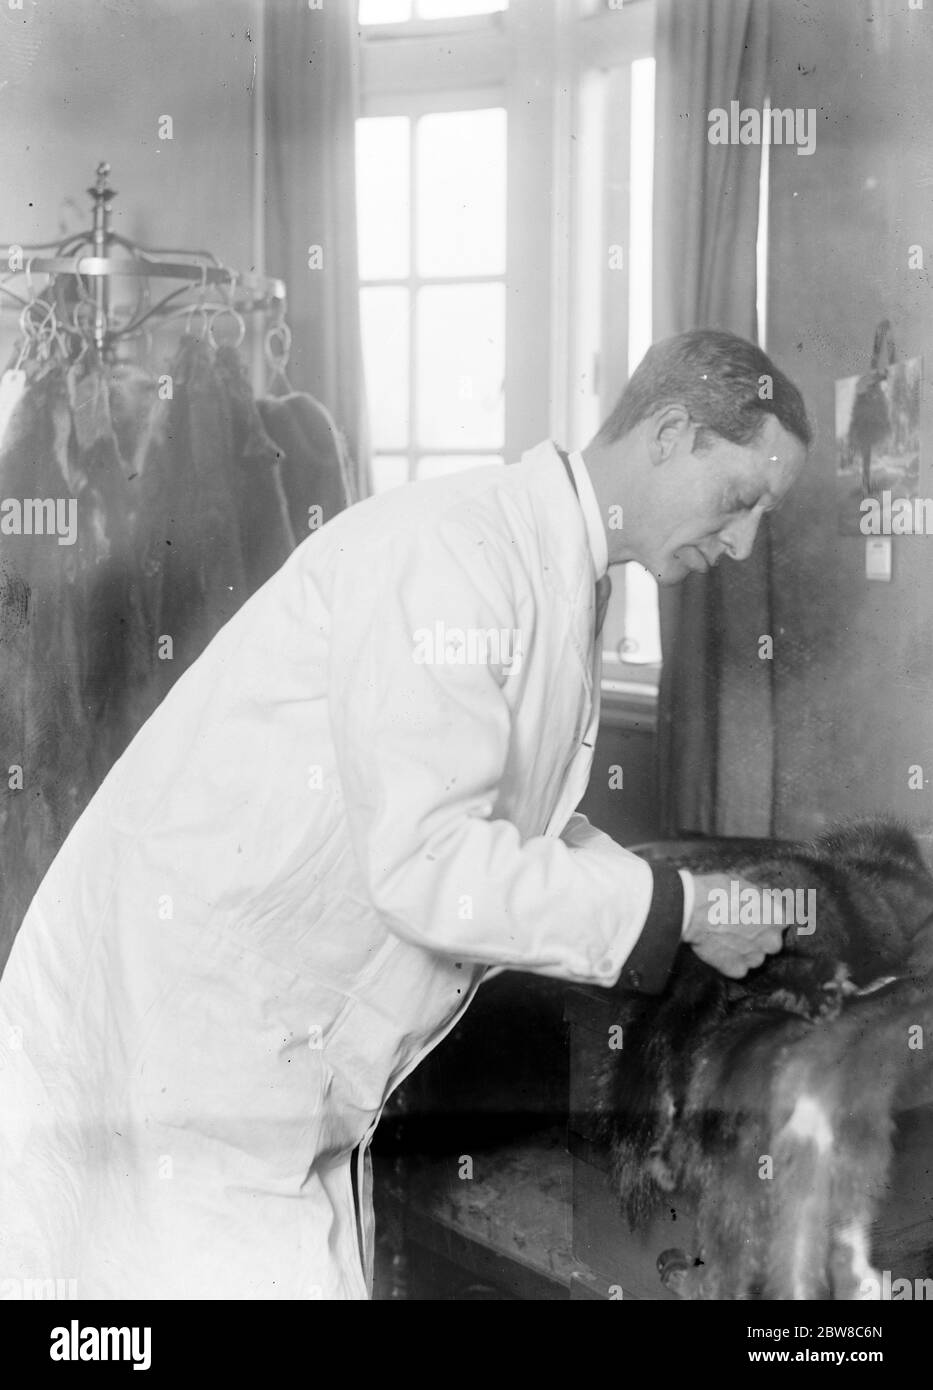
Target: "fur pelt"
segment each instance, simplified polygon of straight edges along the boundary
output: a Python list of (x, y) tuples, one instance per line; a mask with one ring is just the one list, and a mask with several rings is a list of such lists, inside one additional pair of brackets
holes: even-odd
[(698, 1247), (688, 1258), (667, 1258), (661, 1277), (680, 1296), (697, 1299), (853, 1299), (873, 1296), (870, 1231), (891, 1166), (894, 1114), (929, 1093), (933, 1028), (933, 879), (911, 834), (890, 822), (876, 821), (842, 827), (807, 845), (766, 845), (754, 852), (699, 851), (685, 865), (697, 872), (733, 873), (769, 889), (815, 889), (816, 913), (812, 935), (785, 926), (783, 951), (739, 981), (727, 980), (683, 946), (661, 1001), (631, 997), (624, 1005), (623, 1047), (612, 1053), (600, 1085), (601, 1124), (612, 1149), (613, 1181), (631, 1228), (643, 1230), (675, 1191), (696, 1204)]

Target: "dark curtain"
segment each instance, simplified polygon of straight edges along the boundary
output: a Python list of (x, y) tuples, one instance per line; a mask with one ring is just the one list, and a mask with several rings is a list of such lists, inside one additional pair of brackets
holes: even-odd
[[(708, 111), (729, 106), (732, 100), (761, 111), (766, 97), (769, 5), (763, 0), (658, 0), (656, 106), (654, 340), (696, 327), (726, 329), (757, 342), (756, 259), (761, 148), (756, 145), (710, 145)], [(658, 729), (662, 826), (665, 834), (768, 835), (772, 833), (774, 754), (772, 665), (759, 657), (759, 636), (772, 632), (770, 539), (764, 520), (752, 558), (740, 564), (726, 559), (706, 576), (692, 575), (679, 586), (661, 591), (662, 671)]]
[(266, 0), (264, 13), (266, 175), (265, 237), (267, 273), (287, 281), (289, 323), (293, 337), (288, 373), (293, 389), (308, 392), (327, 408), (346, 439), (354, 469), (355, 497), (370, 491), (360, 335), (355, 193), (355, 124), (358, 90), (358, 34), (355, 3), (328, 0), (320, 9), (310, 9), (306, 0)]

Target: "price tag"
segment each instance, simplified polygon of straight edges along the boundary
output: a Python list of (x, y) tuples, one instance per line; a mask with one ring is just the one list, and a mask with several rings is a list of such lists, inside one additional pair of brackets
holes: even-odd
[(9, 423), (15, 409), (24, 394), (26, 386), (26, 372), (21, 369), (9, 369), (4, 372), (0, 381), (0, 447), (2, 447)]

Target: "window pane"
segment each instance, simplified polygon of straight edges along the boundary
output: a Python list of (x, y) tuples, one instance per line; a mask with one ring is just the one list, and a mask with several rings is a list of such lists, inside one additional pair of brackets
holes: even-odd
[(411, 16), (411, 0), (360, 0), (358, 15), (360, 24), (369, 24), (390, 23), (408, 20)]
[(621, 574), (617, 568), (613, 573), (613, 586), (602, 632), (602, 648), (616, 659), (633, 664), (660, 663), (661, 657), (657, 584), (653, 576), (637, 563), (628, 563)]
[(417, 126), (418, 193), (418, 271), (422, 275), (450, 276), (473, 274), (500, 274), (505, 272), (506, 211), (506, 113), (500, 108), (482, 110), (438, 113), (422, 117)]
[(418, 441), (427, 447), (471, 450), (500, 448), (504, 442), (504, 402), (505, 292), (503, 284), (473, 284), (466, 286), (438, 286), (421, 289), (418, 296)]
[(447, 455), (445, 456), (425, 456), (420, 459), (417, 468), (417, 476), (419, 480), (446, 475), (478, 466), (503, 463), (502, 457), (493, 455)]
[(408, 460), (406, 456), (384, 455), (375, 455), (371, 461), (371, 469), (373, 488), (373, 493), (379, 493), (404, 483), (408, 482)]
[(375, 449), (391, 450), (407, 446), (409, 430), (409, 295), (407, 290), (387, 287), (361, 289), (361, 318), (365, 380), (372, 443)]
[(642, 663), (655, 662), (660, 663), (662, 658), (660, 636), (658, 587), (655, 578), (639, 564), (633, 563), (626, 566), (626, 630), (629, 643), (633, 649), (627, 656), (628, 660)]
[(409, 122), (407, 117), (360, 118), (356, 123), (356, 185), (360, 278), (365, 279), (406, 277), (409, 270), (409, 219), (410, 213)]
[(508, 0), (416, 0), (418, 16), (424, 18), (437, 18), (456, 17), (496, 12), (506, 9)]

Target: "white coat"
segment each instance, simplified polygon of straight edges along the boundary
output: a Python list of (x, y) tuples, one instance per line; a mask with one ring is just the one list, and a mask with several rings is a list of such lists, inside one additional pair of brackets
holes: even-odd
[[(491, 965), (590, 983), (614, 984), (649, 912), (652, 870), (573, 812), (588, 782), (599, 708), (594, 656), (594, 570), (581, 512), (556, 449), (545, 442), (512, 467), (481, 469), (384, 494), (352, 507), (303, 543), (183, 675), (113, 769), (60, 851), (28, 910), (0, 986), (0, 1297), (26, 1279), (75, 1279), (78, 1298), (365, 1298), (371, 1286), (372, 1217), (367, 1148), (388, 1095), (456, 1023)], [(434, 644), (440, 622), (447, 642), (482, 631), (518, 633), (520, 660), (449, 660), (465, 649)], [(349, 1158), (361, 1145), (362, 1241), (356, 1233)]]

